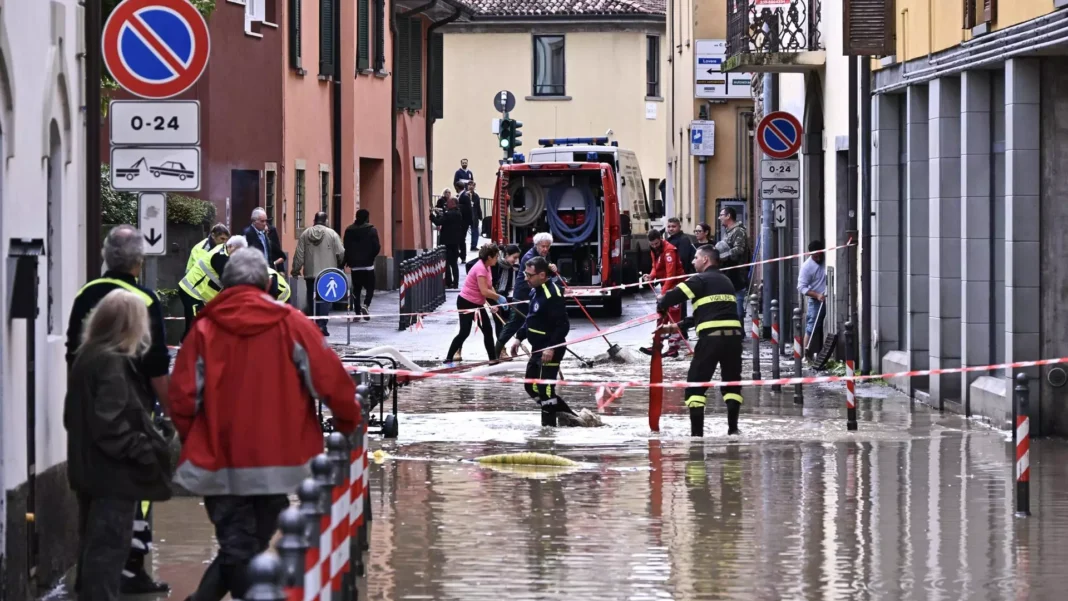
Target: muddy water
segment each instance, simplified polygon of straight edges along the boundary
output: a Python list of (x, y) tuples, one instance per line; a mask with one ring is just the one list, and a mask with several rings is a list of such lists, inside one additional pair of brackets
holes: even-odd
[[(1068, 586), (1068, 444), (1042, 440), (1033, 446), (1032, 519), (1015, 519), (1006, 434), (914, 407), (883, 387), (860, 386), (861, 430), (846, 433), (839, 390), (810, 391), (803, 409), (794, 405), (789, 395), (747, 393), (740, 440), (727, 440), (721, 404), (712, 403), (704, 440), (690, 440), (679, 398), (670, 397), (659, 436), (649, 435), (642, 391), (631, 390), (605, 414), (605, 428), (542, 430), (529, 402), (512, 388), (425, 382), (403, 393), (399, 440), (375, 444), (391, 456), (372, 468), (373, 521), (370, 578), (362, 598), (377, 600), (428, 599), (735, 599), (875, 599), (944, 600), (1063, 599)], [(158, 575), (174, 584), (173, 598), (182, 599), (193, 589), (213, 551), (211, 529), (197, 500), (183, 499), (160, 505), (156, 526)], [(480, 467), (469, 459), (487, 454), (522, 450), (555, 453), (581, 462), (577, 468), (553, 471)], [(573, 406), (591, 406), (592, 391), (572, 391)]]

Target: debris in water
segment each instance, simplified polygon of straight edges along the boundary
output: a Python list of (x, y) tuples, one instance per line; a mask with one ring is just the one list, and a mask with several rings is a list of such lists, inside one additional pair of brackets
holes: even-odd
[(600, 417), (586, 408), (582, 408), (576, 416), (566, 412), (557, 412), (557, 419), (558, 426), (565, 427), (600, 427), (604, 425)]
[(566, 458), (542, 453), (532, 452), (522, 452), (518, 453), (502, 454), (486, 456), (476, 459), (477, 462), (484, 464), (499, 464), (522, 465), (549, 466), (574, 466), (578, 463)]

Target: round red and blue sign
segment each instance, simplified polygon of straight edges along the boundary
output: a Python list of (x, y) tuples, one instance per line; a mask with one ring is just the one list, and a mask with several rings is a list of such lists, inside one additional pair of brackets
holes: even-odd
[(802, 145), (802, 135), (803, 131), (801, 123), (790, 112), (778, 111), (766, 115), (760, 122), (757, 128), (756, 137), (761, 150), (770, 158), (779, 160), (791, 158), (799, 151)]
[(160, 99), (173, 97), (189, 89), (199, 79), (206, 67), (210, 53), (210, 41), (207, 24), (197, 9), (188, 0), (125, 0), (116, 6), (105, 25), (102, 36), (103, 61), (118, 84), (131, 93), (143, 98)]

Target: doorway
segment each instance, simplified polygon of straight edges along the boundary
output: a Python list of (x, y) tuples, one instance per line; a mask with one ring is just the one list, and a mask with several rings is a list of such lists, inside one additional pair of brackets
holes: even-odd
[(239, 170), (233, 169), (231, 173), (231, 189), (232, 227), (233, 231), (243, 230), (246, 223), (250, 223), (252, 211), (260, 205), (260, 179), (258, 170)]

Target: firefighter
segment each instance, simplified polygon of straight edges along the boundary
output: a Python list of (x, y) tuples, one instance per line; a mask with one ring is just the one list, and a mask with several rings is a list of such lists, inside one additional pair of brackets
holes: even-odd
[[(660, 297), (656, 309), (663, 315), (671, 308), (690, 300), (692, 307), (692, 316), (687, 319), (695, 324), (698, 340), (687, 376), (688, 382), (710, 382), (718, 365), (722, 366), (721, 381), (736, 381), (741, 380), (743, 335), (742, 324), (738, 315), (733, 283), (718, 268), (718, 260), (730, 255), (720, 256), (710, 244), (698, 248), (693, 264), (698, 273)], [(692, 436), (703, 436), (704, 415), (706, 403), (706, 389), (699, 387), (685, 388), (685, 402), (690, 414)], [(722, 389), (728, 412), (728, 435), (739, 435), (738, 420), (742, 399), (740, 386), (727, 386)], [(662, 328), (673, 332), (678, 329), (674, 324), (668, 324)]]
[(183, 339), (190, 329), (197, 312), (221, 291), (221, 274), (229, 254), (247, 246), (247, 239), (243, 236), (235, 236), (228, 239), (226, 243), (213, 248), (207, 255), (201, 255), (179, 283), (179, 289), (191, 298), (193, 302), (191, 312), (186, 314), (186, 321)]
[[(558, 378), (560, 362), (566, 351), (566, 347), (562, 346), (570, 329), (566, 303), (562, 289), (554, 282), (549, 281), (552, 269), (544, 257), (535, 257), (525, 262), (524, 275), (531, 289), (529, 311), (512, 344), (511, 353), (514, 357), (518, 353), (521, 341), (529, 338), (532, 349), (525, 378), (554, 380)], [(551, 384), (526, 384), (525, 388), (529, 396), (537, 401), (541, 408), (542, 426), (557, 426), (557, 412), (565, 412), (576, 415), (557, 393), (556, 387)]]
[[(649, 241), (653, 267), (652, 273), (641, 276), (645, 283), (653, 280), (683, 276), (685, 272), (679, 260), (676, 247), (662, 238), (662, 234), (657, 229), (651, 229), (648, 233), (647, 237)], [(677, 357), (683, 343), (682, 333), (676, 331), (668, 338), (668, 351), (664, 356)], [(682, 318), (681, 306), (674, 306), (659, 320), (658, 325), (663, 325), (671, 323), (678, 324)], [(666, 294), (677, 286), (681, 280), (676, 278), (661, 282), (661, 293)], [(652, 355), (653, 351), (652, 347), (643, 347), (639, 350), (648, 355)]]
[(187, 272), (192, 269), (198, 259), (210, 255), (211, 251), (220, 245), (225, 244), (230, 237), (230, 232), (226, 225), (217, 222), (212, 228), (209, 236), (192, 247), (186, 267)]

